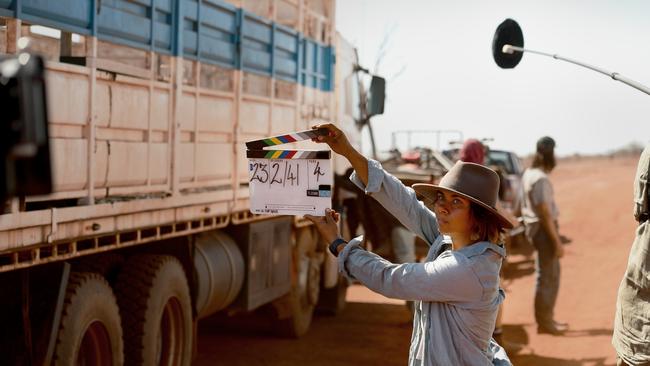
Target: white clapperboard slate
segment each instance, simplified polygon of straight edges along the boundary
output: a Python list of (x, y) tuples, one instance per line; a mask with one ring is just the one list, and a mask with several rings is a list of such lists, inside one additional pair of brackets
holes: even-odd
[(308, 130), (246, 142), (249, 174), (250, 204), (250, 212), (257, 214), (288, 215), (302, 215), (309, 214), (317, 216), (324, 216), (326, 208), (331, 208), (333, 177), (331, 166), (331, 150), (265, 150), (266, 147), (311, 139), (319, 135), (326, 135), (329, 130), (322, 128), (317, 130)]

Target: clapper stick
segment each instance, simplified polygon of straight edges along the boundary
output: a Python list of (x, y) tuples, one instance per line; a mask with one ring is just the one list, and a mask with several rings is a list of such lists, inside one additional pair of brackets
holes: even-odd
[(326, 128), (308, 130), (282, 135), (246, 142), (247, 149), (252, 150), (260, 150), (266, 147), (307, 140), (320, 136), (327, 136), (330, 131)]

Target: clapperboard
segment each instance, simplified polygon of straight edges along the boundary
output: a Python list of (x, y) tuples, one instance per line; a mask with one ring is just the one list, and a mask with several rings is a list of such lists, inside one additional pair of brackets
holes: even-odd
[(320, 135), (326, 135), (329, 130), (322, 128), (317, 130), (308, 130), (246, 142), (249, 173), (250, 205), (250, 212), (257, 214), (293, 215), (302, 215), (309, 214), (323, 217), (326, 209), (331, 207), (333, 176), (331, 168), (331, 150), (265, 150), (267, 147), (311, 139)]

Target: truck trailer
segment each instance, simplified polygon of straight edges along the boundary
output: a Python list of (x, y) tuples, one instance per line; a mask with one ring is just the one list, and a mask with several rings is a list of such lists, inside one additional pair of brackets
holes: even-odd
[[(307, 332), (316, 306), (335, 313), (345, 302), (345, 284), (339, 276), (335, 261), (311, 224), (300, 217), (259, 215), (249, 212), (249, 176), (244, 142), (308, 128), (320, 121), (334, 121), (359, 148), (362, 129), (372, 115), (383, 111), (383, 80), (375, 76), (371, 93), (365, 85), (355, 49), (335, 31), (335, 0), (0, 0), (0, 55), (40, 54), (45, 60), (46, 97), (53, 190), (50, 194), (14, 197), (1, 203), (0, 226), (0, 352), (3, 364), (190, 365), (195, 352), (198, 321), (213, 314), (249, 312), (264, 307), (271, 308), (279, 335), (298, 337)], [(349, 167), (339, 157), (333, 158), (333, 171), (340, 175)], [(30, 37), (30, 49), (22, 49), (21, 38)], [(316, 147), (312, 142), (301, 142), (296, 148)]]

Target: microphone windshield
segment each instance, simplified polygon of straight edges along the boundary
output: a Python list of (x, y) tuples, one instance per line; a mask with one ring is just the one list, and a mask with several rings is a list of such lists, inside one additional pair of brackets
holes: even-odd
[(509, 45), (524, 48), (524, 43), (523, 34), (521, 29), (517, 22), (509, 18), (508, 18), (498, 26), (495, 32), (492, 44), (492, 52), (494, 60), (499, 67), (507, 69), (509, 68), (513, 68), (519, 63), (523, 56), (523, 52), (514, 52), (509, 48), (507, 54), (504, 45)]

